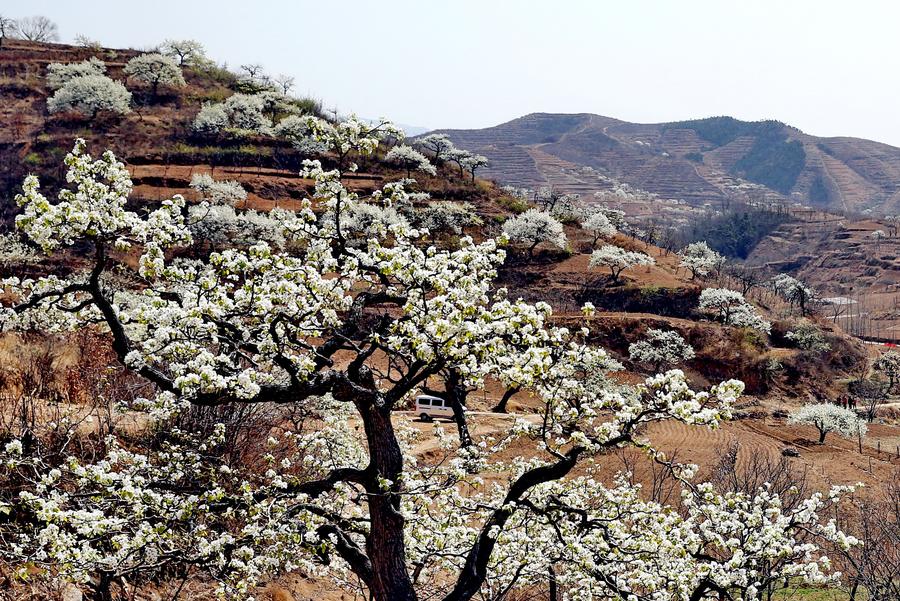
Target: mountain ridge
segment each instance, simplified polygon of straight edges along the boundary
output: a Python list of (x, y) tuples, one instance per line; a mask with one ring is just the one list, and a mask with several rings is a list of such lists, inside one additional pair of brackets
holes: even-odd
[(745, 121), (726, 116), (648, 124), (634, 123), (591, 113), (532, 113), (485, 129), (439, 129), (434, 132), (447, 134), (457, 146), (486, 155), (491, 162), (484, 175), (515, 186), (534, 187), (550, 184), (565, 191), (585, 193), (604, 190), (602, 181), (591, 182), (590, 170), (667, 198), (699, 205), (718, 203), (746, 195), (751, 189), (755, 200), (808, 205), (823, 209), (850, 212), (871, 211), (886, 214), (900, 210), (900, 149), (885, 143), (850, 136), (818, 137), (777, 120)]

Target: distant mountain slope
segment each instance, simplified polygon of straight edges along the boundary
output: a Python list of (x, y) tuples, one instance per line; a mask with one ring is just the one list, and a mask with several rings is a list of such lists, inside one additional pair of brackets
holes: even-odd
[(694, 204), (715, 203), (734, 196), (737, 190), (746, 190), (748, 181), (758, 185), (755, 192), (771, 200), (798, 202), (827, 209), (892, 213), (900, 211), (900, 148), (858, 138), (819, 138), (777, 121), (744, 122), (727, 116), (661, 124), (636, 124), (594, 114), (557, 114), (535, 113), (489, 128), (474, 130), (437, 130), (448, 134), (456, 145), (486, 155), (492, 162), (484, 174), (509, 184), (532, 187), (546, 184), (581, 193), (602, 190), (606, 184), (601, 176), (610, 177), (671, 199), (681, 199)]

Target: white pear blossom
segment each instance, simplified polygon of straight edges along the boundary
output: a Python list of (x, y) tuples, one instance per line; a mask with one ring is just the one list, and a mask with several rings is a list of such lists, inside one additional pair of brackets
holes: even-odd
[(540, 244), (545, 242), (564, 249), (568, 243), (564, 230), (563, 225), (548, 213), (533, 209), (529, 209), (523, 213), (509, 218), (503, 223), (503, 231), (511, 241), (521, 243), (528, 246), (529, 256), (533, 255), (534, 249)]
[(609, 269), (614, 282), (617, 282), (622, 271), (629, 268), (642, 265), (650, 266), (655, 264), (655, 260), (647, 254), (634, 251), (627, 251), (620, 247), (613, 245), (604, 245), (599, 249), (595, 250), (591, 255), (589, 263), (590, 267), (605, 267)]
[(52, 90), (57, 90), (62, 87), (71, 80), (78, 77), (94, 75), (104, 76), (106, 73), (106, 64), (94, 56), (86, 60), (76, 63), (50, 63), (47, 67), (47, 85)]
[(152, 96), (156, 97), (160, 87), (179, 88), (186, 85), (181, 68), (171, 56), (157, 53), (147, 53), (136, 56), (128, 61), (124, 68), (124, 72), (128, 77), (136, 79), (150, 86)]
[(122, 84), (103, 75), (83, 75), (68, 79), (47, 101), (47, 109), (50, 114), (67, 111), (74, 111), (93, 118), (102, 111), (118, 114), (126, 114), (130, 112), (131, 94)]
[(228, 115), (223, 104), (219, 103), (214, 104), (204, 103), (197, 115), (196, 115), (192, 124), (193, 130), (199, 134), (212, 135), (218, 134), (228, 127), (229, 123)]
[(615, 235), (617, 230), (612, 224), (606, 214), (600, 211), (595, 211), (583, 220), (581, 224), (583, 229), (587, 230), (593, 235), (592, 246), (595, 246), (598, 240), (602, 238), (609, 238)]
[(855, 412), (849, 409), (843, 408), (831, 403), (821, 403), (803, 406), (789, 415), (789, 423), (814, 425), (819, 433), (819, 443), (824, 443), (826, 436), (829, 432), (834, 432), (842, 436), (852, 438), (861, 437), (865, 435), (867, 428), (865, 421), (858, 417)]
[(710, 248), (705, 241), (701, 241), (689, 244), (679, 253), (681, 260), (680, 265), (690, 270), (692, 275), (692, 279), (698, 276), (704, 277), (721, 268), (725, 261), (724, 257), (714, 250)]
[(629, 355), (631, 360), (651, 365), (657, 372), (665, 365), (675, 365), (693, 359), (695, 355), (694, 350), (678, 332), (670, 330), (648, 329), (645, 339), (629, 345)]
[(202, 199), (213, 205), (235, 205), (247, 199), (247, 192), (240, 183), (234, 180), (215, 180), (209, 173), (193, 174), (190, 183), (190, 187), (199, 193)]
[(432, 175), (436, 175), (436, 169), (423, 154), (411, 147), (406, 145), (399, 145), (392, 148), (385, 156), (385, 161), (389, 163), (393, 163), (398, 165), (407, 172), (407, 177), (410, 177), (413, 170), (417, 170)]
[(738, 327), (746, 327), (768, 334), (772, 325), (762, 317), (740, 292), (721, 288), (706, 288), (701, 293), (698, 307), (701, 311), (711, 313), (718, 320), (726, 324)]

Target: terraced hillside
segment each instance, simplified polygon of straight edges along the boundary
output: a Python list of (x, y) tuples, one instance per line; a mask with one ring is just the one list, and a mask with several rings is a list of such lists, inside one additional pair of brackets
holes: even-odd
[(694, 205), (716, 203), (732, 198), (746, 197), (747, 183), (754, 183), (752, 199), (809, 205), (830, 210), (859, 211), (868, 209), (887, 214), (900, 209), (900, 148), (858, 138), (819, 138), (777, 121), (745, 122), (726, 117), (657, 124), (634, 124), (594, 114), (556, 114), (536, 113), (490, 128), (475, 130), (444, 130), (458, 146), (484, 154), (492, 161), (484, 175), (517, 186), (553, 185), (566, 191), (584, 193), (604, 190), (604, 182), (578, 175), (583, 167), (666, 198), (684, 200)]
[[(773, 272), (786, 272), (800, 278), (815, 288), (826, 301), (821, 313), (846, 331), (873, 339), (900, 341), (900, 239), (892, 222), (868, 219), (848, 222), (830, 214), (820, 214), (816, 219), (799, 219), (782, 225), (758, 244), (747, 260), (749, 265), (771, 268)], [(874, 233), (880, 230), (884, 234), (883, 238)]]

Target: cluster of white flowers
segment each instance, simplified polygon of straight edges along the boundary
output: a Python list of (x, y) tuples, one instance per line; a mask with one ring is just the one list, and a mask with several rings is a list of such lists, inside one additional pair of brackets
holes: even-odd
[(433, 201), (420, 208), (414, 208), (406, 212), (408, 220), (418, 229), (426, 230), (432, 234), (443, 232), (447, 232), (455, 234), (461, 234), (464, 228), (483, 224), (482, 221), (471, 204), (446, 201)]
[(562, 224), (548, 213), (534, 209), (530, 209), (519, 215), (508, 218), (503, 225), (503, 232), (511, 241), (521, 243), (528, 246), (530, 256), (534, 250), (539, 244), (546, 242), (564, 250), (568, 243)]
[(213, 104), (209, 103), (204, 103), (192, 123), (192, 127), (195, 132), (205, 135), (214, 135), (224, 130), (229, 124), (228, 115), (225, 110), (224, 105), (220, 103)]
[(656, 329), (648, 329), (646, 338), (629, 345), (629, 355), (631, 360), (651, 365), (657, 372), (665, 365), (674, 365), (693, 359), (695, 355), (694, 350), (690, 344), (686, 342), (678, 332)]
[(228, 119), (230, 127), (239, 130), (262, 133), (268, 132), (269, 122), (265, 115), (265, 101), (260, 95), (240, 94), (229, 96), (223, 103), (223, 109)]
[(698, 308), (702, 311), (711, 313), (715, 318), (728, 325), (750, 328), (766, 334), (770, 332), (771, 326), (744, 297), (740, 292), (722, 288), (706, 288), (701, 292)]
[(864, 436), (867, 430), (866, 422), (858, 417), (854, 411), (829, 403), (821, 403), (803, 406), (789, 415), (789, 423), (809, 425), (816, 427), (820, 434), (819, 442), (823, 443), (828, 433), (833, 432), (845, 437), (854, 438)]
[(771, 280), (770, 285), (773, 291), (787, 301), (793, 306), (799, 307), (802, 313), (806, 313), (808, 306), (816, 300), (817, 296), (814, 290), (808, 287), (801, 281), (787, 274), (780, 274)]
[(821, 330), (814, 324), (808, 321), (804, 320), (785, 334), (785, 337), (795, 343), (797, 347), (803, 350), (816, 353), (826, 352), (830, 349), (830, 345)]
[(62, 87), (71, 80), (79, 77), (95, 75), (103, 76), (106, 72), (106, 65), (100, 60), (95, 57), (91, 57), (90, 59), (76, 63), (52, 63), (47, 66), (47, 85), (52, 90), (57, 90)]
[(128, 61), (123, 71), (128, 77), (133, 78), (150, 86), (152, 95), (156, 96), (160, 86), (174, 88), (184, 87), (186, 84), (180, 67), (171, 56), (157, 53), (147, 53), (136, 56)]
[(201, 67), (207, 64), (209, 60), (206, 56), (204, 46), (198, 41), (189, 39), (181, 40), (171, 40), (165, 40), (160, 49), (162, 53), (178, 61), (178, 67)]
[(198, 242), (207, 242), (215, 246), (233, 245), (244, 246), (265, 242), (277, 247), (283, 246), (285, 239), (282, 227), (282, 222), (266, 214), (250, 210), (237, 212), (231, 205), (213, 205), (203, 204), (189, 208), (189, 229), (194, 240)]
[(725, 261), (724, 257), (709, 247), (705, 241), (688, 244), (679, 254), (681, 258), (680, 265), (690, 270), (693, 278), (699, 277), (704, 277), (721, 268)]
[(466, 171), (470, 172), (473, 182), (477, 170), (488, 165), (488, 160), (485, 156), (473, 153), (464, 149), (450, 147), (445, 153), (448, 160), (455, 163), (458, 167), (461, 175)]
[(53, 113), (72, 111), (94, 118), (101, 110), (116, 114), (126, 114), (130, 112), (131, 94), (120, 82), (113, 80), (102, 74), (89, 74), (72, 77), (59, 87), (47, 101), (48, 113)]
[(596, 244), (599, 239), (604, 238), (609, 238), (615, 235), (616, 231), (616, 227), (612, 223), (607, 215), (601, 211), (594, 211), (581, 222), (582, 228), (592, 233), (593, 237), (592, 246)]
[(35, 248), (25, 243), (15, 232), (0, 234), (0, 267), (10, 268), (11, 267), (20, 267), (26, 264), (38, 262), (41, 258), (41, 253)]
[(436, 169), (423, 154), (411, 147), (406, 145), (397, 145), (390, 150), (385, 156), (386, 162), (395, 164), (406, 170), (408, 178), (413, 170), (417, 170), (432, 175), (436, 175)]
[[(161, 442), (142, 450), (110, 438), (98, 458), (52, 461), (18, 439), (5, 444), (0, 464), (22, 493), (2, 500), (1, 510), (29, 520), (0, 523), (0, 557), (16, 566), (38, 566), (48, 578), (86, 581), (94, 576), (160, 579), (178, 567), (204, 571), (219, 581), (222, 598), (251, 599), (254, 587), (273, 575), (297, 569), (348, 586), (358, 582), (374, 600), (415, 599), (420, 592), (441, 590), (455, 599), (496, 598), (515, 587), (545, 582), (551, 567), (571, 600), (619, 595), (665, 601), (705, 596), (710, 585), (756, 600), (764, 578), (798, 578), (821, 583), (831, 576), (818, 546), (801, 538), (816, 528), (827, 502), (813, 496), (797, 512), (782, 512), (777, 496), (763, 490), (754, 495), (723, 495), (689, 481), (693, 466), (670, 465), (686, 489), (686, 514), (642, 499), (639, 489), (621, 478), (609, 486), (601, 481), (594, 457), (631, 444), (662, 460), (641, 436), (647, 424), (670, 420), (713, 429), (730, 416), (744, 385), (732, 379), (705, 391), (694, 391), (679, 369), (652, 376), (639, 385), (616, 385), (606, 374), (621, 367), (602, 349), (585, 343), (589, 331), (552, 326), (550, 305), (511, 300), (493, 282), (505, 256), (501, 240), (474, 241), (465, 235), (449, 249), (428, 245), (400, 213), (412, 200), (402, 183), (392, 183), (365, 199), (343, 187), (340, 174), (309, 160), (300, 176), (315, 180), (315, 190), (297, 212), (272, 211), (286, 244), (278, 251), (265, 241), (202, 254), (199, 260), (174, 259), (165, 249), (193, 244), (183, 199), (177, 197), (142, 216), (124, 209), (132, 184), (124, 167), (110, 152), (93, 161), (80, 140), (66, 160), (70, 185), (54, 204), (40, 194), (36, 178), (26, 179), (17, 226), (47, 252), (75, 244), (94, 248), (94, 265), (69, 279), (6, 280), (1, 317), (3, 328), (105, 326), (124, 367), (155, 385), (156, 395), (130, 406), (148, 413)], [(471, 434), (465, 409), (456, 419), (457, 436), (407, 429), (393, 412), (429, 381), (444, 381), (448, 394), (484, 386), (488, 378), (526, 389), (540, 400), (539, 419), (519, 419), (500, 435)], [(192, 406), (227, 407), (247, 403), (292, 409), (302, 418), (273, 420), (259, 461), (229, 464), (222, 455), (227, 426), (222, 422), (206, 434), (184, 432), (172, 420)], [(317, 136), (342, 153), (375, 151), (380, 137), (357, 121), (344, 126), (323, 123)], [(111, 247), (141, 246), (140, 285), (132, 290), (106, 284)], [(436, 442), (440, 460), (419, 463), (415, 449)], [(208, 210), (227, 223), (234, 207), (204, 204), (189, 211)], [(503, 454), (514, 441), (533, 452)], [(843, 536), (832, 524), (822, 535)]]
[(194, 120), (192, 126), (195, 132), (207, 135), (215, 135), (229, 128), (241, 132), (266, 134), (270, 133), (269, 120), (265, 113), (265, 101), (260, 95), (234, 94), (221, 103), (212, 104), (208, 103), (203, 105)]
[(605, 245), (592, 252), (589, 263), (590, 267), (605, 267), (609, 269), (614, 282), (617, 282), (622, 271), (629, 268), (642, 265), (651, 266), (655, 264), (655, 260), (647, 254), (634, 251), (627, 251), (620, 247), (613, 245)]
[(235, 205), (247, 199), (247, 192), (240, 183), (234, 180), (215, 180), (209, 173), (193, 174), (190, 183), (190, 187), (199, 193), (202, 199), (213, 205)]
[(564, 193), (551, 186), (545, 186), (538, 189), (534, 194), (534, 201), (539, 208), (549, 213), (562, 221), (579, 221), (597, 210), (584, 206), (580, 201), (580, 194)]
[(428, 152), (432, 152), (432, 159), (438, 164), (447, 157), (449, 152), (455, 149), (455, 147), (448, 135), (435, 133), (426, 135), (415, 140), (416, 145)]

